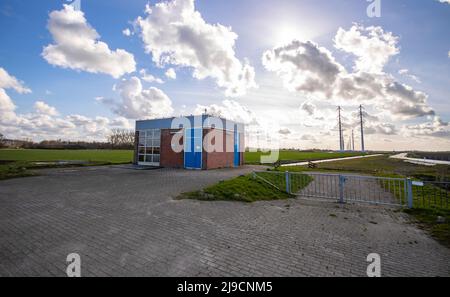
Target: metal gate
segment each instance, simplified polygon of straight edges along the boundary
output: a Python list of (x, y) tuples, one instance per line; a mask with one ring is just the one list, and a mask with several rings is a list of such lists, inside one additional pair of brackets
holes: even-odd
[(290, 193), (300, 196), (323, 199), (330, 199), (344, 203), (347, 202), (359, 202), (386, 205), (392, 205), (403, 206), (407, 205), (408, 199), (408, 180), (403, 178), (391, 178), (344, 174), (310, 173), (288, 173), (290, 176), (289, 180), (294, 184), (296, 180), (300, 180), (301, 187), (297, 187), (296, 191), (290, 191)]
[(268, 171), (264, 172), (254, 172), (254, 177), (259, 179), (270, 185), (294, 195), (314, 199), (321, 199), (332, 200), (343, 203), (350, 202), (357, 202), (374, 204), (412, 207), (413, 200), (412, 187), (413, 182), (409, 179), (401, 178), (378, 177), (347, 174), (313, 173), (309, 172), (285, 172)]

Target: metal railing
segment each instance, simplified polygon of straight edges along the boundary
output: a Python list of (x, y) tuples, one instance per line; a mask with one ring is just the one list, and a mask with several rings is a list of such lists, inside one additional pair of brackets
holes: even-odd
[(319, 199), (329, 199), (343, 203), (348, 202), (360, 202), (381, 205), (404, 206), (411, 208), (433, 208), (450, 209), (449, 201), (450, 197), (450, 183), (446, 182), (414, 181), (408, 178), (379, 177), (351, 174), (336, 174), (328, 173), (306, 172), (255, 171), (252, 176), (277, 189), (293, 195), (304, 197)]
[(399, 178), (378, 177), (358, 175), (344, 174), (314, 173), (305, 173), (313, 179), (309, 186), (297, 193), (298, 195), (302, 196), (336, 200), (342, 203), (349, 202), (358, 202), (385, 205), (393, 205), (402, 206), (407, 205), (408, 198), (406, 189), (407, 187), (407, 180)]

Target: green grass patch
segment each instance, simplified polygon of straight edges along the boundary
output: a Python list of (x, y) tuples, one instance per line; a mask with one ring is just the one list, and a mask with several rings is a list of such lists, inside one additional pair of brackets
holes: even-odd
[[(287, 191), (286, 182), (286, 176), (284, 172), (269, 171), (267, 172), (257, 172), (256, 175), (260, 178), (264, 179), (272, 184), (276, 187), (281, 191)], [(296, 193), (308, 185), (313, 179), (311, 176), (304, 174), (299, 174), (291, 174), (289, 177), (290, 190), (289, 188), (290, 193)]]
[[(279, 158), (280, 162), (285, 164), (295, 162), (310, 161), (326, 159), (340, 158), (345, 157), (349, 157), (363, 155), (362, 153), (356, 152), (343, 152), (345, 153), (337, 152), (322, 152), (324, 151), (316, 152), (303, 151), (289, 150), (280, 150), (279, 154)], [(244, 159), (246, 164), (260, 164), (261, 156), (265, 155), (269, 156), (270, 153), (256, 152), (245, 152)]]
[[(296, 197), (289, 194), (284, 191), (272, 186), (260, 179), (255, 178), (251, 175), (245, 175), (233, 179), (220, 182), (217, 184), (199, 191), (190, 192), (181, 194), (178, 198), (181, 199), (194, 199), (206, 201), (234, 201), (249, 202), (286, 199)], [(276, 186), (283, 189), (283, 182), (276, 174), (262, 173), (268, 180)]]
[(0, 180), (13, 178), (22, 177), (32, 176), (33, 174), (32, 172), (28, 171), (26, 165), (28, 164), (25, 162), (1, 162), (0, 165)]
[(433, 237), (446, 246), (450, 248), (450, 210), (432, 209), (415, 208), (413, 209), (405, 209), (404, 211), (412, 216), (416, 219), (418, 225), (423, 229), (429, 232)]

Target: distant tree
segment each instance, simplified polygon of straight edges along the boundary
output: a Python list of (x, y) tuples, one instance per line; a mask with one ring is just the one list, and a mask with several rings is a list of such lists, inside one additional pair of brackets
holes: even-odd
[(123, 129), (113, 129), (108, 137), (108, 143), (114, 148), (132, 148), (134, 145), (135, 134), (134, 131)]

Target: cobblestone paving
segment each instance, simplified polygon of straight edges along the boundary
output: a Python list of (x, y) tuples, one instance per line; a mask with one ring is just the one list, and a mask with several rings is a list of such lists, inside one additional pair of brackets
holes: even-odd
[(408, 222), (408, 217), (403, 213), (384, 207), (353, 205), (340, 205), (329, 202), (319, 202), (297, 199), (249, 204), (228, 202), (207, 202), (172, 199), (180, 192), (198, 189), (224, 179), (249, 172), (251, 168), (205, 171), (168, 170), (138, 171), (112, 167), (48, 170), (42, 176), (0, 181), (0, 276), (65, 276), (66, 258), (69, 253), (80, 253), (82, 276), (335, 276), (365, 276), (367, 264), (366, 258), (369, 253), (380, 253), (382, 263), (382, 276), (450, 276), (450, 251)]

